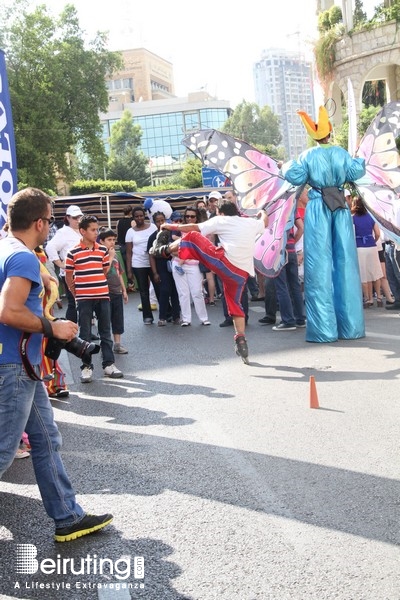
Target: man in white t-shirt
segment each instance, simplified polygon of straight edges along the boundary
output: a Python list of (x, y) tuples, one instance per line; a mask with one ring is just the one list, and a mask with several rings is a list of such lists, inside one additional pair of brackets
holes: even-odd
[[(256, 240), (263, 232), (268, 223), (268, 215), (263, 211), (258, 212), (257, 219), (239, 217), (237, 206), (227, 199), (222, 198), (218, 202), (218, 215), (202, 223), (192, 224), (164, 223), (150, 251), (154, 256), (162, 256), (177, 255), (181, 260), (192, 259), (198, 260), (219, 277), (222, 282), (228, 311), (234, 322), (236, 353), (241, 356), (244, 362), (248, 363), (248, 350), (245, 335), (245, 317), (240, 300), (249, 275), (254, 276), (254, 249)], [(169, 234), (167, 230), (178, 230), (184, 234), (182, 238), (168, 245)], [(214, 246), (206, 237), (212, 234), (218, 235), (219, 247)]]

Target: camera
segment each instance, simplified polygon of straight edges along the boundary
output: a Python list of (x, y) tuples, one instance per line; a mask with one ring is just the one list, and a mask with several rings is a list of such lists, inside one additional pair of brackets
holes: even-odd
[(52, 337), (49, 338), (44, 352), (47, 357), (53, 360), (57, 360), (59, 357), (62, 349), (66, 350), (70, 353), (81, 359), (84, 364), (91, 364), (91, 356), (98, 353), (100, 350), (100, 346), (91, 342), (88, 342), (76, 336), (75, 338), (68, 342), (67, 341)]

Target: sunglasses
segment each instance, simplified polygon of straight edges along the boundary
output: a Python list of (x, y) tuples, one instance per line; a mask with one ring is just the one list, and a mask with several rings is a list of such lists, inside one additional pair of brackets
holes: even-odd
[(187, 214), (186, 213), (185, 218), (191, 218), (196, 219), (197, 216), (193, 214)]
[(53, 224), (55, 221), (55, 217), (53, 216), (49, 217), (51, 218), (41, 217), (40, 217), (34, 220), (35, 221), (41, 220), (44, 221), (48, 222), (49, 224)]

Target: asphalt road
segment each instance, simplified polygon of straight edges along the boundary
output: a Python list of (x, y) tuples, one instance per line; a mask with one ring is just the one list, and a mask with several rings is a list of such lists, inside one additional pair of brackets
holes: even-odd
[[(400, 494), (399, 441), (400, 317), (395, 313), (376, 308), (365, 310), (367, 333), (366, 339), (325, 345), (304, 342), (304, 330), (276, 332), (256, 322), (264, 314), (262, 304), (252, 303), (248, 336), (251, 365), (245, 366), (233, 351), (232, 330), (217, 327), (223, 319), (221, 305), (208, 309), (212, 327), (201, 327), (194, 315), (191, 328), (144, 326), (137, 308), (138, 296), (133, 293), (125, 310), (126, 334), (122, 338), (130, 353), (115, 360), (126, 376), (119, 380), (103, 379), (99, 356), (95, 356), (95, 380), (90, 384), (79, 383), (79, 362), (75, 357), (63, 356), (71, 392), (69, 400), (52, 402), (63, 439), (63, 456), (80, 501), (88, 512), (113, 512), (114, 523), (102, 532), (62, 545), (52, 541), (53, 525), (42, 509), (30, 459), (15, 461), (0, 483), (0, 598), (159, 600), (400, 600), (399, 529)], [(32, 574), (18, 573), (16, 557), (24, 544), (36, 555)], [(315, 378), (320, 409), (310, 409), (310, 375)], [(134, 578), (140, 574), (140, 557), (144, 558), (144, 579)]]

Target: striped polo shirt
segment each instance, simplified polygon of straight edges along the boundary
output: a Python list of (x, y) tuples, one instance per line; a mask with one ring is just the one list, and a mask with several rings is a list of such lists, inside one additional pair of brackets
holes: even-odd
[(75, 294), (76, 300), (101, 299), (109, 299), (109, 290), (106, 276), (104, 273), (104, 269), (109, 267), (109, 255), (106, 247), (95, 242), (92, 250), (81, 242), (68, 251), (65, 261), (65, 271), (73, 271), (75, 287)]

